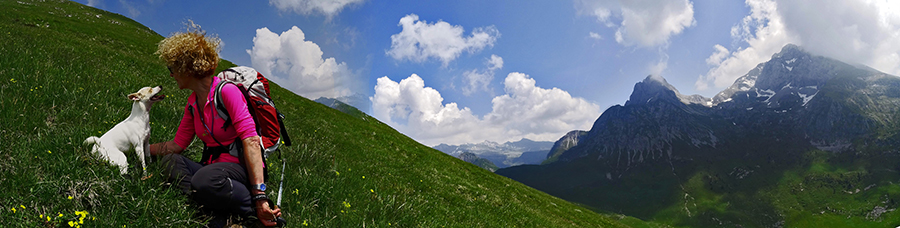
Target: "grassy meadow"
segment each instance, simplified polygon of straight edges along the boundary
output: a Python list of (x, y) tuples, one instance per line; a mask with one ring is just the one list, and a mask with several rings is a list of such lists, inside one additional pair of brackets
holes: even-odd
[[(162, 85), (167, 98), (155, 104), (151, 111), (152, 143), (168, 140), (174, 137), (189, 91), (177, 90), (164, 65), (152, 54), (162, 36), (128, 18), (68, 1), (0, 0), (0, 78), (0, 195), (0, 227), (199, 227), (209, 218), (198, 214), (198, 206), (180, 195), (179, 191), (163, 184), (159, 163), (149, 163), (150, 178), (142, 179), (134, 154), (129, 154), (129, 175), (121, 176), (115, 167), (97, 159), (81, 141), (90, 136), (99, 136), (130, 114), (131, 102), (125, 96), (142, 87)], [(420, 144), (364, 113), (349, 115), (293, 94), (273, 83), (272, 88), (277, 107), (287, 116), (286, 123), (295, 145), (281, 148), (286, 164), (282, 209), (290, 227), (660, 227), (630, 217), (599, 214), (462, 161)], [(270, 162), (270, 197), (276, 197), (281, 164), (276, 155)], [(185, 154), (195, 159), (200, 156), (200, 143), (195, 141)], [(219, 69), (234, 65), (223, 60)]]

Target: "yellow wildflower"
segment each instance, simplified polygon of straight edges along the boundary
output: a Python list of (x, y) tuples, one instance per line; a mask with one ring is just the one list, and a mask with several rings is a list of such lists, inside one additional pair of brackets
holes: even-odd
[(362, 179), (365, 179), (365, 176), (362, 176)]
[(25, 209), (27, 208), (23, 205), (21, 205), (19, 206), (23, 209)]
[(48, 149), (48, 154), (51, 153), (53, 153), (49, 150)]
[(12, 208), (10, 209), (14, 212), (12, 213), (16, 213), (17, 209), (16, 211), (16, 208)]
[(304, 220), (302, 224), (304, 226), (308, 226), (307, 220)]
[(351, 206), (351, 204), (345, 201), (344, 200), (343, 204), (346, 208), (350, 208)]
[(75, 222), (73, 221), (69, 221), (68, 224), (70, 227), (74, 227), (75, 226)]
[(86, 211), (76, 211), (75, 214), (80, 216), (79, 219), (79, 224), (83, 224), (84, 223), (84, 219), (88, 214), (88, 212)]
[(67, 199), (71, 200), (74, 198), (72, 196), (68, 196)]
[(372, 189), (370, 189), (370, 192), (374, 193), (374, 190)]

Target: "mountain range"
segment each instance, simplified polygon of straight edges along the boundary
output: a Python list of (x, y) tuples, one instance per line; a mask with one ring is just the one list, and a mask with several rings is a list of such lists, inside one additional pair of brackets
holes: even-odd
[[(459, 157), (464, 154), (472, 154), (465, 157), (472, 161), (476, 161), (471, 156), (488, 160), (493, 165), (500, 168), (526, 164), (540, 164), (547, 159), (547, 154), (553, 146), (554, 142), (544, 141), (534, 141), (524, 138), (519, 141), (512, 142), (508, 142), (501, 144), (496, 142), (486, 141), (479, 143), (470, 143), (459, 145), (455, 145), (439, 144), (433, 148), (455, 157)], [(478, 164), (484, 164), (483, 168), (491, 170), (491, 166), (484, 162)]]
[(527, 165), (501, 169), (495, 172), (553, 195), (603, 211), (610, 211), (680, 226), (703, 227), (787, 227), (808, 226), (817, 222), (849, 219), (851, 226), (897, 226), (900, 216), (895, 211), (900, 195), (897, 185), (900, 153), (896, 148), (900, 139), (900, 79), (864, 66), (857, 66), (810, 53), (795, 45), (787, 45), (768, 61), (760, 64), (711, 99), (697, 95), (683, 95), (660, 76), (652, 75), (637, 83), (627, 103), (607, 108), (587, 132), (574, 131), (556, 143), (561, 146), (550, 154), (550, 159), (542, 165)]

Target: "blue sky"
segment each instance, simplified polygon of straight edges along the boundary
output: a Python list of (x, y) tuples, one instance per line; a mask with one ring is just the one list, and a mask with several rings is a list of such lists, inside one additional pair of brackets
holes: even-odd
[(650, 74), (662, 75), (683, 94), (700, 94), (710, 98), (788, 43), (797, 44), (811, 52), (849, 62), (868, 65), (890, 74), (900, 74), (900, 8), (896, 2), (852, 0), (748, 0), (744, 1), (678, 0), (582, 0), (494, 1), (472, 0), (439, 1), (325, 0), (216, 1), (118, 0), (77, 0), (81, 3), (130, 17), (164, 36), (184, 29), (183, 23), (189, 19), (210, 33), (218, 35), (224, 43), (221, 56), (237, 64), (255, 67), (281, 85), (307, 98), (357, 96), (355, 106), (426, 145), (476, 143), (485, 140), (503, 142), (522, 139), (554, 141), (570, 130), (588, 130), (605, 108), (626, 102), (634, 85)]

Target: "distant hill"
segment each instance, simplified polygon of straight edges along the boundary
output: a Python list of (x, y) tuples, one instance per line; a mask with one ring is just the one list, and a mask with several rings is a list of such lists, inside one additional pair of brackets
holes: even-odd
[(457, 156), (460, 159), (464, 161), (493, 172), (499, 169), (494, 163), (487, 159), (481, 158), (474, 154), (469, 152), (465, 152)]
[(558, 140), (559, 141), (555, 142), (547, 155), (547, 159), (540, 164), (546, 164), (554, 162), (566, 151), (575, 146), (585, 138), (588, 132), (579, 130), (574, 130), (569, 132)]
[[(4, 144), (0, 151), (0, 227), (200, 227), (208, 218), (198, 214), (198, 208), (176, 190), (164, 185), (159, 163), (150, 163), (147, 171), (153, 175), (144, 180), (137, 176), (121, 176), (116, 168), (92, 155), (81, 143), (88, 136), (99, 136), (129, 115), (131, 103), (125, 96), (144, 86), (163, 85), (167, 98), (155, 104), (151, 111), (152, 143), (172, 139), (189, 96), (189, 90), (178, 90), (163, 64), (153, 53), (162, 36), (128, 18), (72, 2), (51, 0), (43, 1), (0, 1), (0, 101), (0, 137)], [(621, 227), (653, 225), (629, 217), (601, 215), (490, 172), (420, 144), (364, 113), (349, 115), (291, 93), (273, 82), (270, 89), (280, 111), (286, 115), (286, 125), (295, 145), (281, 148), (286, 164), (282, 207), (290, 227)], [(281, 174), (280, 157), (269, 158), (270, 174)], [(185, 154), (197, 160), (200, 155), (200, 143), (194, 141)], [(278, 182), (270, 180), (270, 197), (277, 197)], [(219, 70), (234, 65), (223, 59)], [(141, 172), (132, 164), (129, 174)], [(135, 163), (134, 155), (130, 155), (131, 164)]]
[(360, 118), (361, 118), (367, 115), (355, 107), (339, 100), (339, 99), (321, 97), (313, 101), (337, 110), (349, 115)]
[(359, 94), (353, 94), (355, 95), (335, 98), (320, 97), (314, 100), (314, 101), (339, 110), (346, 113), (354, 115), (350, 113), (362, 112), (359, 110), (367, 110), (370, 105), (368, 98), (363, 95)]
[(433, 148), (453, 156), (458, 156), (464, 153), (471, 153), (477, 157), (489, 160), (498, 167), (503, 168), (517, 165), (530, 164), (539, 164), (545, 160), (554, 142), (542, 142), (529, 140), (524, 138), (519, 141), (513, 142), (499, 143), (487, 141), (480, 143), (470, 143), (458, 145), (439, 144)]
[(900, 224), (900, 188), (896, 183), (900, 175), (900, 78), (865, 67), (859, 67), (810, 53), (795, 45), (787, 45), (770, 59), (736, 80), (733, 85), (712, 98), (682, 95), (662, 77), (650, 76), (635, 85), (633, 93), (625, 104), (611, 107), (604, 112), (585, 135), (577, 137), (577, 145), (553, 154), (558, 159), (539, 166), (521, 166), (501, 169), (496, 172), (556, 196), (605, 211), (613, 211), (648, 220), (689, 227), (895, 227)]

